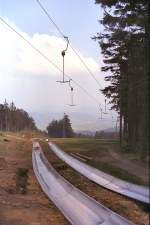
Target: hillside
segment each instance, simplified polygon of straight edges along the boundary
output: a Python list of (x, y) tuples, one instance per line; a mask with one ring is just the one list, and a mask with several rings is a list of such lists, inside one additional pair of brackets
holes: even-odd
[[(38, 137), (45, 153), (51, 163), (57, 170), (62, 175), (77, 187), (98, 201), (137, 224), (142, 225), (140, 224), (148, 225), (148, 214), (146, 208), (141, 204), (100, 187), (79, 174), (70, 168), (61, 161), (48, 149), (48, 145), (45, 141), (46, 136), (34, 133), (17, 133), (16, 134), (10, 133), (2, 133), (0, 136), (0, 175), (1, 179), (0, 186), (0, 203), (1, 201), (0, 209), (0, 224), (7, 225), (16, 225), (20, 224), (27, 225), (47, 225), (51, 224), (56, 225), (60, 224), (63, 225), (70, 225), (64, 217), (51, 201), (49, 201), (42, 191), (38, 184), (33, 172), (32, 167), (31, 155), (32, 149), (32, 140), (37, 137)], [(113, 149), (111, 152), (107, 150), (108, 146), (116, 146), (117, 143), (113, 142), (95, 141), (94, 139), (54, 139), (57, 143), (70, 153), (79, 153), (92, 158), (94, 163), (96, 152), (99, 165), (102, 160), (108, 165), (107, 162), (112, 162), (110, 167), (100, 168), (104, 170), (114, 168), (114, 163), (116, 162), (115, 157), (110, 159)], [(142, 180), (139, 174), (132, 176), (128, 170), (128, 175), (130, 175), (130, 180), (142, 184), (146, 183), (146, 178)], [(146, 171), (146, 167), (139, 163), (137, 166)], [(121, 175), (116, 173), (116, 169), (110, 172), (115, 172), (116, 176), (120, 176)], [(119, 160), (115, 169), (119, 168)], [(93, 165), (97, 167), (98, 163)], [(122, 176), (125, 174), (122, 171)], [(92, 145), (94, 141), (95, 145)], [(88, 160), (87, 163), (91, 163)]]

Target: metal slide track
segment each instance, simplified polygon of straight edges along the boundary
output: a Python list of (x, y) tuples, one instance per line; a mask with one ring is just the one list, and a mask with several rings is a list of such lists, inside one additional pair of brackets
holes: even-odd
[(32, 158), (33, 168), (38, 181), (40, 183), (41, 187), (45, 193), (53, 202), (60, 210), (67, 219), (72, 225), (132, 225), (134, 224), (120, 216), (102, 205), (79, 190), (67, 181), (61, 176), (55, 170), (49, 163), (42, 152), (38, 142), (34, 142), (33, 145)]
[(133, 184), (114, 177), (99, 170), (80, 161), (71, 156), (63, 151), (55, 144), (51, 142), (49, 142), (49, 145), (51, 149), (57, 156), (74, 169), (89, 179), (102, 186), (108, 189), (118, 193), (129, 197), (145, 203), (149, 203), (150, 199), (149, 198), (149, 188), (142, 186)]

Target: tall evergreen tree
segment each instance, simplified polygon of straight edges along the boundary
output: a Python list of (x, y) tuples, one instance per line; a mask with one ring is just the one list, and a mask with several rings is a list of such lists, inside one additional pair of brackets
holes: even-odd
[(123, 125), (124, 123), (123, 136), (122, 133), (122, 129), (120, 129), (120, 136), (121, 144), (128, 144), (132, 150), (139, 151), (141, 155), (146, 155), (149, 148), (149, 130), (148, 126), (149, 118), (149, 95), (148, 91), (149, 69), (149, 20), (149, 1), (145, 0), (96, 0), (96, 3), (100, 3), (104, 11), (103, 19), (99, 22), (105, 27), (103, 34), (99, 34), (94, 38), (99, 40), (100, 46), (101, 47), (105, 65), (101, 70), (110, 74), (104, 78), (111, 83), (102, 91), (108, 99), (109, 98), (113, 108), (117, 110), (120, 114), (120, 128), (122, 128), (122, 119), (124, 120)]
[(58, 137), (62, 138), (62, 137), (66, 138), (65, 137), (69, 138), (74, 136), (74, 134), (71, 124), (68, 114), (67, 116), (65, 113), (63, 119), (56, 121), (58, 120), (53, 120), (47, 127), (47, 129), (49, 136), (54, 137)]
[(36, 128), (35, 122), (34, 122), (33, 118), (29, 116), (27, 112), (22, 109), (16, 108), (15, 104), (13, 102), (9, 105), (6, 100), (5, 100), (4, 104), (0, 104), (0, 130), (3, 131), (13, 131), (30, 130), (35, 130)]
[(70, 120), (68, 115), (64, 114), (63, 123), (64, 128), (63, 126), (63, 128), (65, 132), (64, 138), (65, 137), (73, 137), (74, 135), (74, 134), (71, 124)]

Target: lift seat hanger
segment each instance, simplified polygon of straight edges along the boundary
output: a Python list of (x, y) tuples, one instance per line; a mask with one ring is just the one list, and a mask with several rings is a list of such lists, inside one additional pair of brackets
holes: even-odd
[(72, 79), (69, 80), (69, 85), (71, 93), (71, 104), (68, 105), (74, 107), (72, 106), (76, 106), (74, 103), (74, 92), (73, 94), (74, 89), (71, 85), (71, 83)]
[(57, 81), (57, 82), (62, 83), (66, 83), (71, 82), (69, 80), (65, 80), (65, 76), (64, 67), (64, 60), (65, 54), (68, 48), (69, 42), (69, 41), (68, 37), (64, 36), (65, 40), (66, 38), (67, 45), (65, 49), (61, 52), (61, 54), (63, 58), (63, 76), (61, 81)]
[(106, 97), (105, 100), (105, 112), (104, 110), (103, 114), (108, 114), (107, 110), (106, 109), (106, 103), (107, 105), (106, 101)]

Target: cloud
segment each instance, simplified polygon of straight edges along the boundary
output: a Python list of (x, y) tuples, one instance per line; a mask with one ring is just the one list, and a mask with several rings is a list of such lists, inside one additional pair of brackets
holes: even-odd
[[(3, 61), (3, 66), (8, 66), (19, 72), (20, 75), (26, 73), (34, 75), (39, 75), (41, 76), (46, 75), (51, 76), (55, 76), (61, 73), (49, 63), (36, 52), (26, 43), (22, 40), (14, 33), (8, 29), (3, 27), (0, 31), (0, 46), (1, 50), (0, 57)], [(29, 35), (23, 32), (13, 24), (13, 27), (33, 45), (37, 48), (61, 69), (62, 67), (62, 60), (61, 51), (66, 48), (66, 41), (61, 38), (54, 36), (46, 34), (39, 34), (37, 33), (30, 37)], [(65, 69), (66, 73), (71, 74), (81, 75), (81, 74), (85, 73), (85, 69), (79, 60), (70, 47), (69, 47), (65, 57)], [(91, 69), (93, 73), (98, 72), (100, 66), (90, 57), (84, 57), (77, 49), (77, 51), (85, 62)], [(12, 24), (9, 20), (8, 22), (10, 24)]]
[[(29, 45), (22, 40), (14, 33), (0, 23), (0, 97), (0, 101), (6, 98), (10, 101), (14, 100), (18, 106), (32, 112), (42, 112), (55, 111), (55, 110), (64, 112), (71, 112), (68, 105), (70, 102), (70, 90), (68, 84), (62, 85), (57, 83), (56, 80), (62, 79), (62, 73), (55, 68), (30, 47)], [(66, 43), (63, 39), (53, 35), (43, 34), (39, 34), (37, 33), (30, 37), (27, 33), (22, 32), (17, 26), (10, 21), (7, 20), (16, 30), (60, 68), (62, 68), (62, 60), (61, 51), (66, 47)], [(65, 72), (75, 80), (100, 102), (104, 102), (104, 96), (100, 94), (99, 88), (92, 77), (91, 78), (87, 71), (70, 47), (69, 47), (65, 57)], [(93, 114), (98, 112), (98, 104), (89, 97), (78, 87), (73, 84), (74, 88), (75, 102), (77, 106), (72, 110), (80, 112), (85, 109), (84, 113), (86, 113), (86, 107), (91, 108), (91, 113)], [(105, 86), (104, 75), (100, 76), (100, 71), (98, 63), (91, 57), (82, 55), (82, 52), (75, 48), (82, 58), (99, 81), (103, 87)]]

